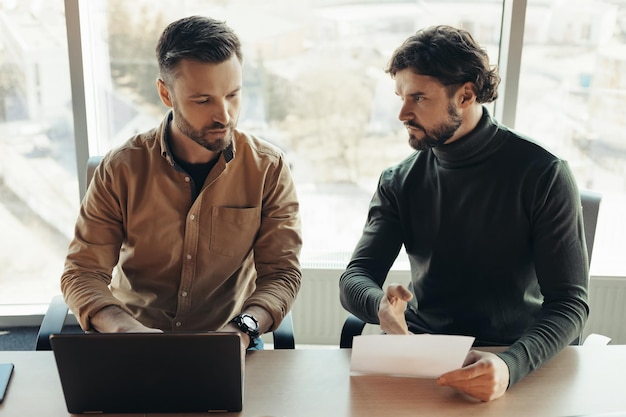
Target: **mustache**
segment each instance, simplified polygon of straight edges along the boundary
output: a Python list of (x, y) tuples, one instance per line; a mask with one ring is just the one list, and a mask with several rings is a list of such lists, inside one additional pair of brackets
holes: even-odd
[(405, 128), (409, 128), (409, 127), (420, 130), (425, 131), (425, 129), (420, 125), (419, 124), (412, 121), (407, 121), (403, 123), (405, 127)]
[(204, 127), (204, 130), (217, 130), (228, 129), (232, 129), (234, 128), (234, 124), (230, 123), (225, 125), (219, 122), (215, 122), (210, 125)]

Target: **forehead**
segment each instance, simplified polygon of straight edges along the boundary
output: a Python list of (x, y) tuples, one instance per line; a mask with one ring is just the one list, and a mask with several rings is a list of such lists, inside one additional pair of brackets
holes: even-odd
[(188, 94), (204, 94), (213, 95), (228, 94), (242, 85), (242, 67), (241, 63), (235, 55), (228, 60), (221, 63), (209, 63), (183, 59), (179, 63), (175, 72), (175, 76), (173, 81), (175, 89)]
[(445, 92), (445, 86), (442, 84), (435, 78), (431, 76), (417, 74), (409, 69), (404, 69), (397, 72), (394, 77), (396, 88), (396, 93), (402, 96), (414, 94), (437, 94), (441, 92)]

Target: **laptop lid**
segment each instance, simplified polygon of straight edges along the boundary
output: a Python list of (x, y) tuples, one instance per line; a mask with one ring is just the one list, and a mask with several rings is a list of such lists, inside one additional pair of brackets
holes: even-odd
[(241, 352), (239, 333), (210, 332), (206, 333), (154, 333), (54, 334), (50, 338), (68, 411), (75, 414), (98, 412), (107, 413), (234, 412), (242, 410), (243, 395), (244, 359)]

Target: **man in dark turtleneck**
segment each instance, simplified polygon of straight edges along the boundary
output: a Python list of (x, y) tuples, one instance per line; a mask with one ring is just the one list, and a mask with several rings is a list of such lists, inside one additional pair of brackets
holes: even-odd
[[(443, 375), (436, 381), (487, 402), (503, 395), (507, 389), (560, 351), (580, 335), (588, 316), (587, 292), (588, 262), (578, 189), (568, 164), (531, 140), (500, 125), (488, 113), (482, 104), (496, 100), (499, 77), (490, 64), (486, 53), (467, 32), (443, 25), (418, 31), (395, 51), (386, 70), (395, 81), (396, 93), (402, 101), (399, 117), (409, 133), (409, 143), (417, 152), (399, 164), (383, 172), (371, 204), (363, 234), (340, 281), (340, 301), (347, 310), (369, 323), (378, 323), (386, 334), (434, 333), (474, 336), (477, 346), (508, 346), (499, 354), (471, 350), (462, 368)], [(382, 288), (388, 272), (403, 245), (412, 266), (409, 288), (394, 283)]]

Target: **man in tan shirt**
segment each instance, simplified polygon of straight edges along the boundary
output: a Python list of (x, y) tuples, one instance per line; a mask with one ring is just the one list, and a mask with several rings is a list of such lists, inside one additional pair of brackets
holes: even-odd
[(61, 280), (63, 295), (84, 329), (102, 332), (241, 331), (243, 347), (253, 347), (262, 333), (276, 329), (291, 307), (300, 287), (301, 273), (298, 259), (301, 247), (301, 235), (298, 200), (289, 168), (281, 151), (265, 141), (236, 129), (242, 92), (242, 54), (239, 39), (225, 23), (204, 17), (192, 16), (172, 23), (164, 30), (156, 49), (160, 72), (156, 87), (163, 103), (171, 109), (160, 126), (131, 138), (124, 144), (106, 155), (97, 169), (83, 200)]

